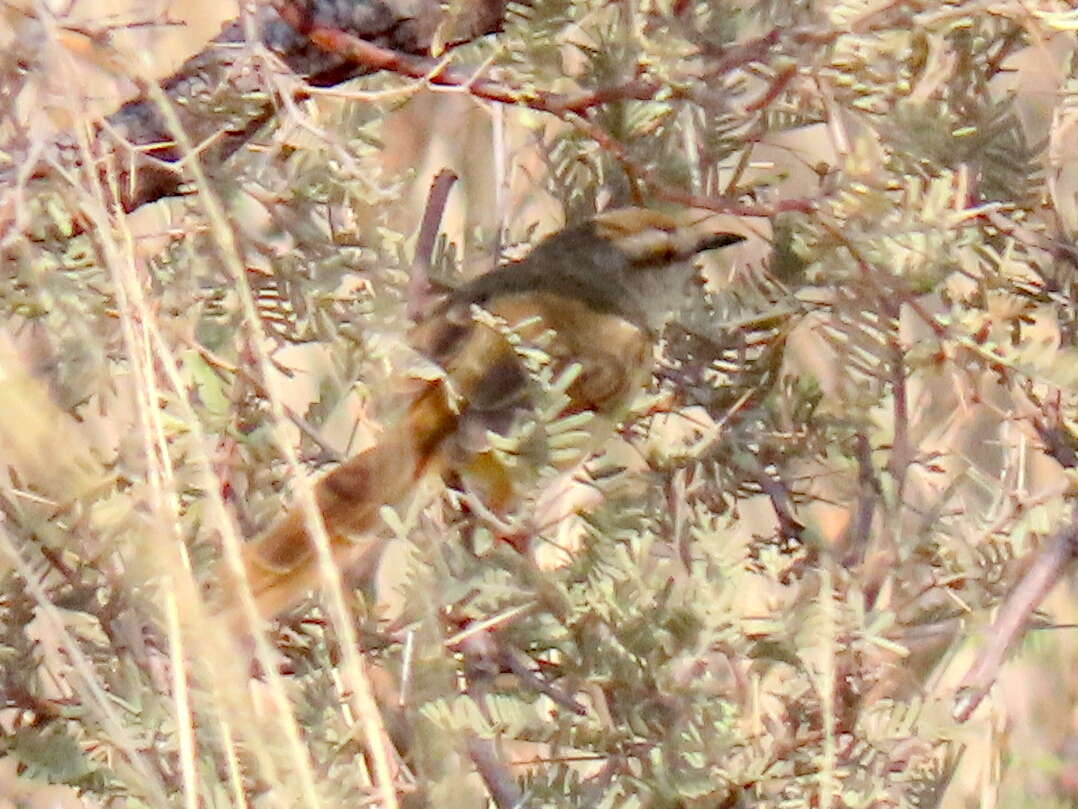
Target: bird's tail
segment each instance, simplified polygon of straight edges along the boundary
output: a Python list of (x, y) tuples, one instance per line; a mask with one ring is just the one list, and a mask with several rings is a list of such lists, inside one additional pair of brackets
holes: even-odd
[[(384, 505), (397, 506), (406, 503), (421, 478), (429, 472), (441, 473), (439, 449), (445, 437), (451, 433), (458, 418), (440, 382), (430, 382), (413, 400), (406, 413), (369, 448), (345, 462), (317, 482), (314, 493), (335, 562), (344, 570), (375, 564), (385, 538), (380, 536), (380, 510)], [(248, 586), (263, 617), (272, 617), (296, 603), (319, 582), (316, 550), (304, 507), (298, 504), (264, 534), (243, 547), (242, 557)]]

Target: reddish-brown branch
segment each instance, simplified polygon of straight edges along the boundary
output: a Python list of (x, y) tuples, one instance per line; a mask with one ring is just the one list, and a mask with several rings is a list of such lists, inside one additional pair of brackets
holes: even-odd
[[(339, 30), (311, 25), (306, 32), (311, 41), (330, 52), (373, 70), (385, 70), (412, 78), (424, 80), (435, 86), (459, 88), (478, 98), (499, 103), (517, 104), (562, 118), (580, 130), (625, 166), (629, 174), (645, 181), (656, 197), (689, 206), (747, 217), (769, 217), (783, 211), (812, 212), (817, 202), (809, 199), (784, 200), (772, 205), (747, 205), (726, 197), (694, 194), (665, 184), (645, 168), (634, 162), (626, 146), (583, 115), (592, 108), (617, 100), (651, 100), (657, 95), (661, 87), (658, 82), (637, 79), (618, 85), (570, 94), (523, 89), (475, 76), (467, 76), (442, 64), (384, 48)], [(777, 93), (794, 74), (788, 71), (779, 76)]]
[[(305, 79), (308, 86), (324, 87), (336, 84), (372, 69), (313, 44), (306, 35), (313, 20), (405, 53), (429, 53), (430, 39), (445, 15), (438, 0), (350, 0), (280, 0), (259, 5), (248, 18), (230, 21), (212, 42), (159, 84), (165, 96), (173, 103), (180, 126), (190, 141), (199, 144), (198, 159), (207, 169), (215, 169), (248, 143), (279, 112), (273, 97), (265, 92), (265, 72), (255, 50), (244, 47), (251, 31), (280, 64)], [(94, 134), (90, 151), (100, 157), (100, 165), (115, 162), (117, 203), (125, 212), (181, 191), (186, 180), (181, 154), (173, 142), (174, 132), (136, 74), (132, 76), (144, 92), (106, 117)], [(30, 182), (54, 182), (68, 170), (81, 166), (84, 155), (71, 134), (59, 134), (52, 143), (20, 144), (8, 166), (0, 167), (0, 188), (21, 189)], [(462, 39), (472, 39), (501, 29), (504, 13), (504, 0), (478, 0), (469, 4), (466, 24), (458, 26)], [(0, 235), (15, 221), (20, 192), (0, 197)], [(122, 55), (111, 53), (106, 37), (99, 37), (98, 50), (122, 64)]]
[(772, 81), (767, 90), (762, 97), (746, 107), (746, 110), (750, 112), (758, 112), (771, 104), (781, 93), (793, 78), (797, 75), (798, 69), (796, 65), (790, 65), (779, 73)]
[(372, 70), (384, 70), (412, 78), (425, 80), (434, 86), (459, 88), (478, 98), (501, 103), (522, 105), (561, 117), (571, 114), (580, 114), (594, 107), (617, 100), (651, 100), (661, 88), (660, 83), (644, 80), (633, 80), (620, 85), (572, 94), (563, 94), (537, 90), (525, 90), (475, 76), (470, 76), (429, 59), (415, 57), (383, 47), (336, 29), (314, 26), (308, 33), (311, 42), (326, 50)]
[(459, 176), (452, 171), (443, 167), (432, 181), (425, 210), (416, 243), (413, 265), (409, 283), (407, 309), (409, 317), (416, 321), (430, 310), (432, 288), (430, 281), (431, 258), (449, 193)]

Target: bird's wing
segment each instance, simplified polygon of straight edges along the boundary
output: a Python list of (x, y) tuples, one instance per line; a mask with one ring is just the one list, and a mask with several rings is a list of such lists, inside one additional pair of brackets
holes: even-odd
[[(343, 567), (378, 558), (381, 506), (400, 506), (410, 498), (421, 476), (453, 469), (495, 510), (505, 509), (514, 501), (530, 463), (549, 460), (545, 447), (532, 457), (526, 452), (507, 464), (504, 447), (496, 453), (488, 440), (489, 432), (504, 435), (527, 428), (552, 386), (561, 398), (545, 409), (546, 418), (595, 411), (602, 417), (615, 417), (650, 373), (650, 341), (644, 330), (610, 313), (597, 313), (585, 303), (548, 293), (496, 297), (481, 309), (466, 301), (451, 301), (411, 332), (410, 342), (441, 368), (441, 377), (419, 383), (404, 413), (385, 431), (376, 444), (337, 467), (316, 484), (315, 496), (335, 560)], [(262, 536), (244, 546), (243, 557), (248, 583), (262, 615), (273, 615), (293, 604), (318, 583), (318, 567), (304, 509), (296, 506)], [(575, 454), (561, 452), (555, 465), (563, 468), (595, 448), (609, 430), (598, 422), (585, 428), (585, 439)], [(571, 382), (557, 389), (557, 381), (562, 373), (571, 375)]]

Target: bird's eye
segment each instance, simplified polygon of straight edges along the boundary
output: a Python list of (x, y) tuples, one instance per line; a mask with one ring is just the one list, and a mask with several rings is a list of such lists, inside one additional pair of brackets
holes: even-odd
[(658, 231), (652, 231), (649, 235), (651, 240), (647, 252), (637, 257), (636, 262), (643, 266), (652, 266), (673, 261), (679, 257), (677, 246), (669, 233)]

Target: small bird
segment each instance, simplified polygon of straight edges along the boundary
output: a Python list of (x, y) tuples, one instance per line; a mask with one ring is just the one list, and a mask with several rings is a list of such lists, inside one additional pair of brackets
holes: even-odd
[[(708, 227), (708, 220), (685, 209), (672, 216), (649, 208), (633, 207), (608, 211), (547, 237), (525, 259), (502, 266), (451, 292), (409, 335), (410, 344), (433, 364), (435, 372), (418, 384), (402, 410), (373, 446), (336, 467), (316, 484), (315, 496), (336, 561), (346, 567), (375, 552), (381, 507), (405, 504), (421, 479), (432, 474), (460, 485), (494, 513), (503, 513), (534, 488), (537, 468), (569, 469), (600, 447), (650, 378), (656, 336), (687, 296), (696, 253), (741, 242), (744, 237)], [(268, 618), (295, 604), (318, 583), (317, 559), (303, 509), (296, 506), (264, 534), (243, 547), (246, 580), (261, 614)]]

